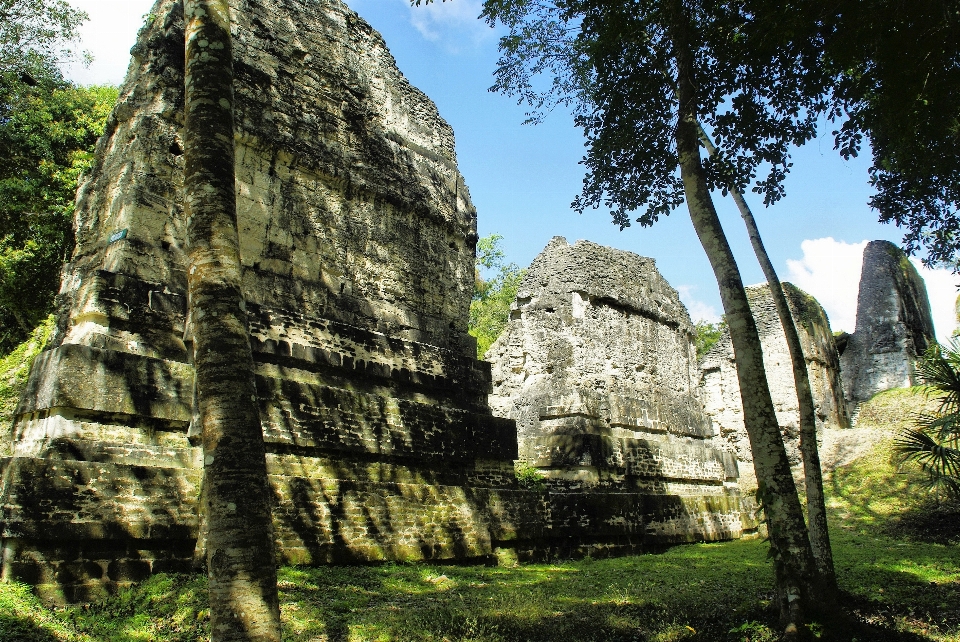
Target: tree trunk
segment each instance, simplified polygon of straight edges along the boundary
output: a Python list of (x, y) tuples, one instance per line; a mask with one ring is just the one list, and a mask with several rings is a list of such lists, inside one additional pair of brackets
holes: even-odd
[[(826, 591), (829, 596), (835, 595), (837, 590), (836, 578), (827, 524), (821, 467), (817, 443), (815, 404), (812, 393), (806, 363), (797, 329), (781, 284), (771, 261), (766, 251), (753, 215), (739, 190), (731, 186), (730, 191), (745, 223), (751, 243), (768, 283), (784, 333), (791, 359), (798, 402), (800, 426), (800, 447), (804, 469), (808, 530), (821, 591)], [(700, 139), (711, 156), (716, 154), (716, 148), (706, 133), (698, 123)]]
[(677, 149), (688, 209), (695, 229), (716, 276), (733, 346), (744, 412), (744, 420), (750, 441), (761, 499), (768, 526), (782, 620), (794, 636), (803, 620), (804, 613), (816, 598), (813, 582), (815, 567), (801, 507), (780, 432), (766, 378), (759, 336), (733, 254), (726, 239), (712, 201), (700, 159), (696, 94), (692, 57), (685, 34), (688, 28), (683, 8), (676, 2), (673, 40), (676, 54), (679, 115), (676, 133)]
[(197, 396), (204, 454), (203, 507), (207, 531), (207, 560), (212, 640), (216, 642), (248, 640), (280, 642), (280, 631), (270, 493), (267, 482), (265, 455), (241, 285), (241, 271), (235, 201), (232, 56), (228, 0), (185, 0), (186, 39), (184, 157), (185, 210), (188, 217), (188, 304), (194, 342)]

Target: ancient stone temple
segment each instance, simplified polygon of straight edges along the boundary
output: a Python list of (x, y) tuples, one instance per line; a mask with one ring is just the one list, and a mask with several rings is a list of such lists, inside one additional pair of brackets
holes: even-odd
[(858, 300), (855, 332), (846, 337), (840, 360), (843, 374), (844, 396), (851, 414), (855, 413), (857, 406), (878, 392), (892, 388), (914, 385), (913, 367), (917, 359), (935, 339), (933, 320), (924, 281), (902, 250), (888, 241), (876, 240), (868, 243), (864, 250)]
[(517, 420), (520, 458), (544, 475), (552, 502), (589, 507), (608, 521), (611, 535), (628, 533), (612, 518), (621, 505), (630, 505), (637, 521), (647, 513), (662, 517), (638, 526), (666, 541), (725, 538), (741, 534), (736, 459), (713, 446), (714, 433), (700, 399), (692, 323), (676, 292), (657, 271), (654, 260), (582, 240), (571, 245), (556, 236), (534, 260), (523, 279), (507, 327), (485, 356), (493, 363), (494, 394), (489, 398), (495, 414)]
[[(817, 428), (849, 428), (849, 419), (843, 399), (837, 350), (826, 314), (816, 299), (790, 283), (783, 282), (782, 286), (797, 329), (806, 363), (815, 406)], [(781, 323), (768, 284), (746, 287), (749, 303), (759, 331), (768, 383), (789, 458), (793, 464), (799, 463), (799, 411), (791, 359)], [(706, 408), (722, 438), (736, 453), (745, 479), (753, 479), (752, 453), (744, 424), (740, 391), (729, 332), (725, 331), (717, 343), (701, 360), (703, 392), (706, 400)]]
[[(475, 342), (466, 332), (473, 285), (477, 214), (456, 164), (453, 133), (432, 102), (402, 76), (380, 35), (340, 1), (237, 0), (235, 18), (237, 189), (244, 290), (282, 559), (297, 563), (393, 559), (484, 558), (503, 540), (515, 537), (510, 512), (535, 495), (517, 489), (513, 468), (517, 447), (514, 423), (493, 416), (488, 407), (489, 365), (475, 359)], [(69, 598), (143, 577), (152, 571), (185, 569), (193, 555), (203, 461), (193, 442), (193, 380), (186, 301), (182, 175), (183, 27), (181, 2), (158, 0), (134, 49), (130, 72), (97, 153), (96, 165), (79, 192), (76, 219), (77, 246), (62, 286), (58, 331), (51, 347), (37, 359), (13, 429), (15, 458), (3, 462), (2, 500), (3, 576), (63, 589)]]
[[(532, 555), (587, 544), (629, 540), (634, 547), (739, 533), (738, 515), (724, 487), (723, 461), (700, 446), (702, 428), (684, 428), (696, 442), (671, 441), (671, 459), (650, 458), (637, 441), (630, 461), (650, 467), (645, 484), (658, 486), (651, 475), (699, 456), (684, 474), (712, 491), (648, 505), (632, 498), (607, 498), (600, 509), (583, 496), (552, 503), (544, 491), (519, 487), (513, 465), (518, 449), (515, 423), (490, 413), (491, 366), (478, 360), (467, 326), (474, 279), (476, 213), (456, 164), (453, 133), (432, 102), (402, 76), (380, 35), (339, 0), (235, 0), (236, 181), (243, 281), (280, 556), (288, 564), (430, 559), (483, 560), (505, 546)], [(51, 598), (85, 599), (156, 572), (189, 570), (197, 541), (203, 458), (196, 437), (190, 321), (187, 317), (185, 238), (182, 187), (183, 20), (181, 2), (157, 0), (135, 47), (128, 76), (76, 203), (76, 248), (62, 283), (57, 331), (48, 349), (36, 359), (11, 432), (14, 457), (0, 460), (0, 528), (3, 577), (32, 583)], [(688, 534), (676, 524), (690, 509), (705, 524)]]

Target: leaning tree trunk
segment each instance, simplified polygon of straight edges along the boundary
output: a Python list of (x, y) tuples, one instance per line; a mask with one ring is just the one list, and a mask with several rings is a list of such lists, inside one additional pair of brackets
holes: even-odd
[(766, 378), (759, 336), (736, 263), (713, 204), (700, 158), (696, 95), (692, 56), (686, 39), (687, 21), (678, 1), (675, 10), (676, 22), (673, 37), (676, 54), (679, 115), (676, 133), (676, 140), (682, 179), (691, 220), (716, 276), (733, 345), (746, 425), (759, 487), (759, 494), (767, 520), (782, 619), (791, 635), (796, 636), (806, 610), (815, 604), (817, 597), (814, 584), (815, 565), (799, 500), (780, 432)]
[(235, 197), (232, 54), (228, 0), (184, 0), (186, 57), (185, 76), (184, 179), (185, 207), (188, 218), (188, 301), (194, 344), (197, 393), (204, 455), (203, 511), (206, 522), (211, 634), (213, 642), (249, 640), (280, 642), (280, 631), (270, 494), (266, 474), (265, 455), (241, 285), (241, 273)]
[[(837, 592), (836, 578), (827, 524), (821, 467), (817, 443), (815, 404), (812, 393), (806, 363), (797, 329), (779, 279), (764, 246), (752, 212), (738, 189), (731, 186), (730, 191), (745, 223), (751, 243), (768, 283), (784, 333), (791, 359), (798, 402), (800, 425), (800, 449), (803, 460), (809, 536), (821, 590), (832, 596)], [(710, 155), (715, 155), (717, 149), (699, 124), (698, 129), (701, 140)]]

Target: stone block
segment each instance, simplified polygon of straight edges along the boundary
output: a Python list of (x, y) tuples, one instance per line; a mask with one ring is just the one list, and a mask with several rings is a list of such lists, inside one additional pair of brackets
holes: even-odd
[(936, 340), (929, 300), (923, 279), (901, 249), (892, 243), (878, 240), (869, 242), (864, 250), (857, 305), (856, 328), (847, 338), (840, 360), (843, 377), (843, 395), (850, 413), (854, 414), (858, 405), (878, 392), (892, 388), (913, 386), (916, 382), (914, 367), (917, 359)]
[[(785, 281), (782, 285), (800, 339), (814, 400), (818, 431), (824, 428), (838, 429), (849, 427), (850, 418), (843, 400), (839, 358), (827, 316), (816, 299)], [(767, 284), (747, 287), (748, 300), (759, 331), (768, 383), (791, 464), (799, 464), (799, 412), (791, 358), (773, 298)], [(738, 460), (746, 466), (745, 478), (753, 479), (752, 463), (753, 458), (743, 419), (742, 404), (729, 332), (724, 331), (717, 343), (703, 358), (700, 364), (703, 372), (702, 384), (707, 410), (726, 448), (735, 452)]]

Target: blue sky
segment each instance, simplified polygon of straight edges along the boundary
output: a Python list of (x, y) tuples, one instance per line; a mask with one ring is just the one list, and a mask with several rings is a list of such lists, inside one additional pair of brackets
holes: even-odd
[[(526, 110), (512, 99), (488, 92), (497, 59), (498, 32), (476, 19), (481, 0), (455, 0), (412, 9), (407, 0), (347, 0), (348, 4), (383, 35), (403, 74), (436, 102), (441, 114), (455, 129), (459, 165), (478, 211), (480, 234), (500, 233), (508, 259), (525, 267), (555, 234), (572, 241), (582, 238), (652, 257), (667, 280), (679, 290), (694, 319), (716, 320), (722, 308), (712, 272), (683, 207), (651, 228), (632, 227), (620, 232), (604, 209), (577, 215), (569, 206), (581, 187), (583, 140), (568, 114), (555, 112), (540, 126), (521, 125)], [(748, 196), (768, 250), (782, 280), (789, 280), (817, 297), (827, 311), (834, 329), (853, 331), (861, 255), (865, 240), (883, 239), (899, 242), (902, 235), (896, 227), (876, 223), (876, 213), (868, 209), (867, 159), (843, 162), (832, 148), (829, 124), (825, 136), (796, 151), (784, 201), (765, 209), (759, 199)], [(69, 0), (92, 16), (84, 31), (82, 45), (93, 53), (95, 61), (88, 69), (74, 68), (69, 73), (78, 83), (121, 83), (142, 16), (149, 12), (153, 0)], [(953, 307), (960, 278), (943, 271), (922, 271), (929, 290), (938, 336), (946, 338), (955, 326)], [(718, 208), (746, 284), (764, 281), (732, 200), (717, 197)]]

